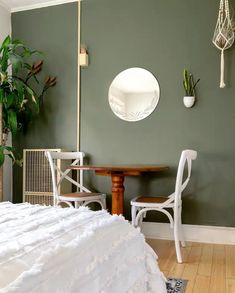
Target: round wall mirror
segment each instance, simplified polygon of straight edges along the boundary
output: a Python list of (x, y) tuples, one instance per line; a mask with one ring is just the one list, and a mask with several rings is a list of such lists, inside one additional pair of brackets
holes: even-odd
[(156, 78), (148, 71), (142, 68), (130, 68), (121, 72), (115, 77), (110, 86), (109, 91), (109, 103), (113, 113), (121, 119), (127, 121), (138, 121), (143, 119), (150, 115), (154, 110), (158, 103), (160, 94), (160, 90), (158, 82)]

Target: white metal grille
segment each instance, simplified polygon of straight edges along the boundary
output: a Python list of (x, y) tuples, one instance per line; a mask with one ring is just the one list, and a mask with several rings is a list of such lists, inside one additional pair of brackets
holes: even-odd
[(53, 198), (52, 194), (48, 195), (44, 194), (45, 195), (41, 194), (30, 194), (26, 193), (24, 197), (24, 201), (27, 202), (31, 203), (32, 204), (49, 205), (53, 205)]
[[(23, 202), (29, 202), (32, 204), (38, 204), (53, 205), (53, 193), (51, 175), (50, 167), (48, 162), (45, 156), (45, 151), (62, 151), (59, 149), (25, 149), (23, 155)], [(57, 164), (60, 164), (60, 161), (58, 159)]]

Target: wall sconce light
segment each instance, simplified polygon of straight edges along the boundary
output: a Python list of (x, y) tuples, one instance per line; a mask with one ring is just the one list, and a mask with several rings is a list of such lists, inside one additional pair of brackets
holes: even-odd
[(79, 60), (80, 67), (81, 66), (88, 66), (88, 53), (86, 48), (82, 46), (80, 49)]

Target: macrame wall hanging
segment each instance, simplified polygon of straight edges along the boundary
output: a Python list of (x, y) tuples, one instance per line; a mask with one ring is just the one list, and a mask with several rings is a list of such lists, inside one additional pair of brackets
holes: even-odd
[(224, 81), (224, 50), (225, 50), (231, 47), (234, 41), (234, 33), (231, 16), (230, 18), (229, 4), (228, 0), (220, 0), (220, 4), (218, 18), (213, 38), (213, 43), (220, 51), (221, 49), (221, 62), (220, 83), (220, 88), (224, 88), (226, 85)]

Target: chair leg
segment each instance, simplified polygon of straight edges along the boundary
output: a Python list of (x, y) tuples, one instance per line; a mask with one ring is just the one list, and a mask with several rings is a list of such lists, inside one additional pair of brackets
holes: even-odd
[(79, 202), (75, 201), (74, 205), (75, 203), (75, 207), (76, 209), (79, 208), (80, 205)]
[[(146, 212), (145, 212), (143, 213), (142, 213), (140, 217), (138, 226), (141, 226), (143, 222), (143, 220), (146, 216)], [(137, 212), (141, 211), (141, 208), (136, 209), (139, 211)]]
[(106, 210), (106, 198), (101, 198), (101, 205), (102, 209)]
[(180, 247), (179, 232), (179, 226), (177, 222), (177, 219), (174, 224), (174, 234), (175, 246), (177, 259), (178, 263), (182, 263), (181, 249)]
[(181, 217), (180, 208), (176, 209), (174, 209), (174, 234), (175, 246), (177, 259), (178, 263), (182, 263), (182, 259), (180, 243), (180, 239), (179, 235), (180, 231), (180, 219)]
[(143, 222), (143, 217), (144, 217), (143, 213), (140, 217), (139, 222), (139, 226), (141, 226)]
[(179, 226), (180, 234), (181, 246), (184, 247), (186, 246), (185, 241), (184, 233), (182, 223), (182, 205), (179, 209)]
[(136, 206), (132, 205), (131, 208), (132, 223), (133, 226), (136, 227), (136, 222), (135, 224), (136, 218), (136, 213), (137, 211)]

